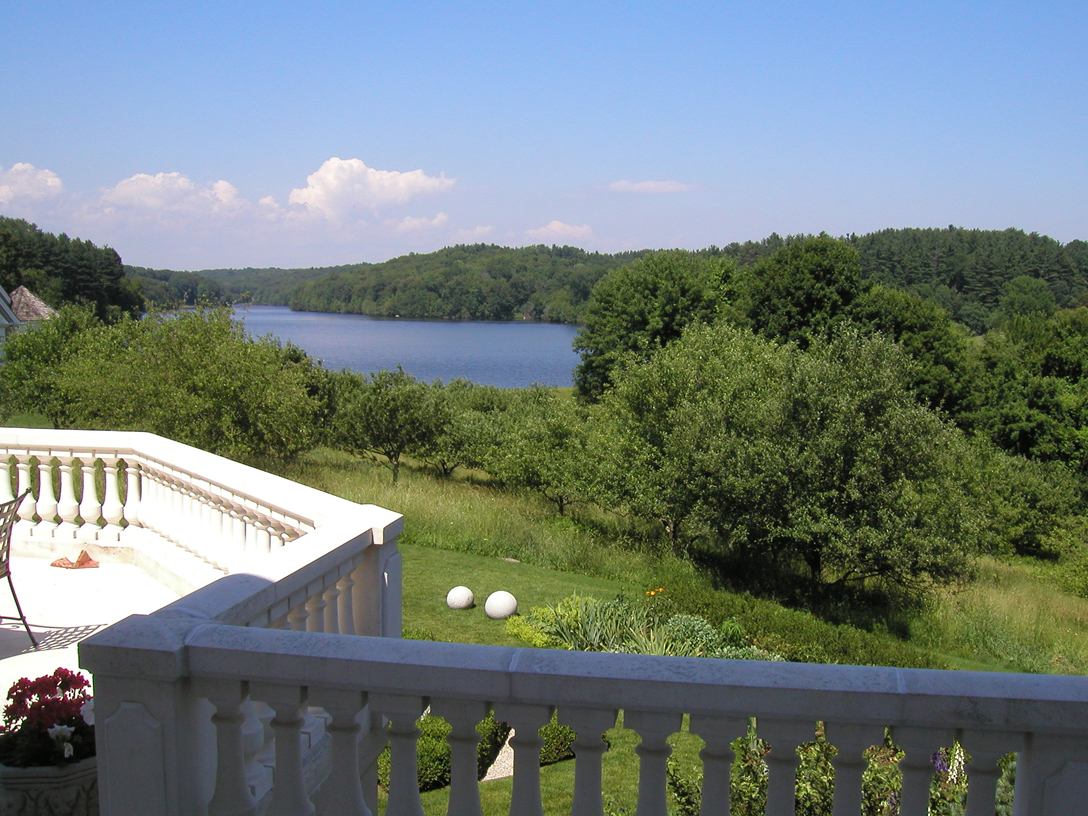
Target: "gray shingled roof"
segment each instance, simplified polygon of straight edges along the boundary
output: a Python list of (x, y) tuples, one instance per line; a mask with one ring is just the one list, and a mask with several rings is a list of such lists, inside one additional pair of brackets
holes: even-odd
[(19, 320), (23, 322), (33, 322), (43, 320), (55, 315), (56, 311), (31, 292), (24, 286), (19, 286), (10, 293), (12, 308)]

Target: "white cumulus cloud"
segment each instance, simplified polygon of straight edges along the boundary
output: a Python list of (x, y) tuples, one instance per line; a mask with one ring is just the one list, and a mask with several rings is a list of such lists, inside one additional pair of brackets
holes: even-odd
[(494, 232), (494, 226), (490, 225), (478, 225), (472, 229), (461, 229), (456, 231), (453, 237), (460, 243), (474, 243)]
[(553, 220), (543, 228), (528, 230), (524, 233), (529, 237), (538, 241), (545, 241), (563, 239), (587, 239), (593, 237), (592, 228), (587, 225), (577, 226), (564, 223), (557, 220)]
[(179, 172), (161, 173), (153, 175), (140, 173), (123, 180), (113, 187), (103, 191), (98, 203), (102, 212), (110, 214), (120, 211), (139, 212), (169, 212), (196, 215), (231, 214), (249, 206), (247, 201), (238, 198), (236, 188), (228, 182), (221, 180), (205, 186), (199, 186)]
[(448, 220), (447, 214), (443, 213), (439, 213), (432, 220), (425, 217), (415, 217), (407, 216), (399, 220), (392, 219), (387, 221), (386, 224), (393, 227), (399, 232), (406, 232), (415, 231), (439, 227), (445, 224)]
[(293, 189), (289, 197), (289, 204), (303, 205), (312, 211), (317, 211), (332, 219), (341, 219), (355, 208), (364, 207), (372, 210), (387, 205), (404, 204), (417, 196), (442, 192), (450, 188), (456, 181), (442, 174), (436, 177), (426, 175), (422, 169), (404, 172), (371, 168), (359, 159), (342, 159), (334, 157), (324, 162), (319, 169), (307, 177), (307, 187)]
[(65, 190), (60, 178), (50, 170), (35, 168), (31, 163), (16, 163), (6, 172), (0, 166), (0, 204), (9, 204), (19, 201), (39, 201), (61, 195)]
[(695, 185), (674, 181), (654, 181), (650, 180), (638, 182), (634, 182), (627, 180), (621, 180), (610, 183), (607, 187), (610, 191), (625, 193), (674, 193), (691, 191), (697, 189)]

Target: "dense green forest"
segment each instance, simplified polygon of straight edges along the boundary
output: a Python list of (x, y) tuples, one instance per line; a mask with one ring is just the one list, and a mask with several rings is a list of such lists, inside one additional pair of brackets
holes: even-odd
[(126, 277), (120, 256), (112, 248), (95, 246), (92, 242), (44, 232), (27, 221), (0, 216), (0, 285), (9, 291), (23, 284), (53, 307), (72, 302), (90, 305), (101, 319), (114, 319), (123, 313), (138, 314), (143, 310), (144, 302), (138, 285)]
[(298, 310), (357, 313), (387, 316), (488, 320), (542, 320), (551, 322), (576, 323), (594, 285), (608, 271), (638, 258), (643, 252), (613, 254), (590, 253), (576, 247), (538, 246), (511, 248), (480, 244), (449, 247), (429, 254), (410, 254), (380, 264), (362, 265), (300, 286), (290, 298), (291, 307)]
[[(94, 303), (99, 316), (156, 308), (237, 303), (288, 305), (298, 310), (449, 319), (520, 319), (583, 324), (591, 291), (606, 274), (647, 254), (649, 250), (615, 254), (593, 253), (567, 246), (509, 248), (483, 244), (454, 246), (430, 253), (406, 255), (383, 262), (300, 269), (265, 268), (211, 269), (194, 272), (123, 266), (116, 251), (64, 235), (54, 236), (24, 221), (0, 217), (0, 283), (10, 288), (24, 283), (49, 304)], [(1026, 302), (1042, 297), (1044, 310), (1088, 303), (1088, 242), (1077, 240), (1064, 245), (1050, 238), (1013, 229), (998, 231), (949, 227), (945, 229), (891, 229), (839, 239), (857, 250), (862, 278), (917, 295), (939, 305), (955, 320), (980, 335), (1002, 320), (1001, 301), (1009, 282), (1021, 278), (1019, 297)], [(697, 257), (731, 260), (739, 270), (750, 270), (761, 260), (813, 236), (773, 234), (761, 240), (710, 247), (691, 254)]]

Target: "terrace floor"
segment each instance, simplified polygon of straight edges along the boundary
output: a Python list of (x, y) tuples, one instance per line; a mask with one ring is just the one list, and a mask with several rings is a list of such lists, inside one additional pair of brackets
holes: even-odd
[[(178, 599), (178, 595), (150, 577), (134, 565), (104, 562), (99, 568), (74, 570), (50, 567), (52, 559), (12, 556), (11, 574), (20, 602), (39, 644), (35, 651), (19, 620), (0, 622), (0, 710), (12, 683), (23, 676), (32, 678), (51, 673), (59, 666), (78, 670), (77, 644), (80, 640), (132, 614), (150, 613)], [(6, 579), (0, 578), (0, 614), (11, 617), (17, 614)], [(77, 546), (65, 556), (74, 561), (79, 551)]]

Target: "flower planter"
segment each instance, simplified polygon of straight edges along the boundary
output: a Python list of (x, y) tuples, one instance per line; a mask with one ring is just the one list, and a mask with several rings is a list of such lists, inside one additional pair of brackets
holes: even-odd
[(99, 816), (96, 756), (92, 756), (68, 765), (19, 768), (0, 765), (0, 816)]

